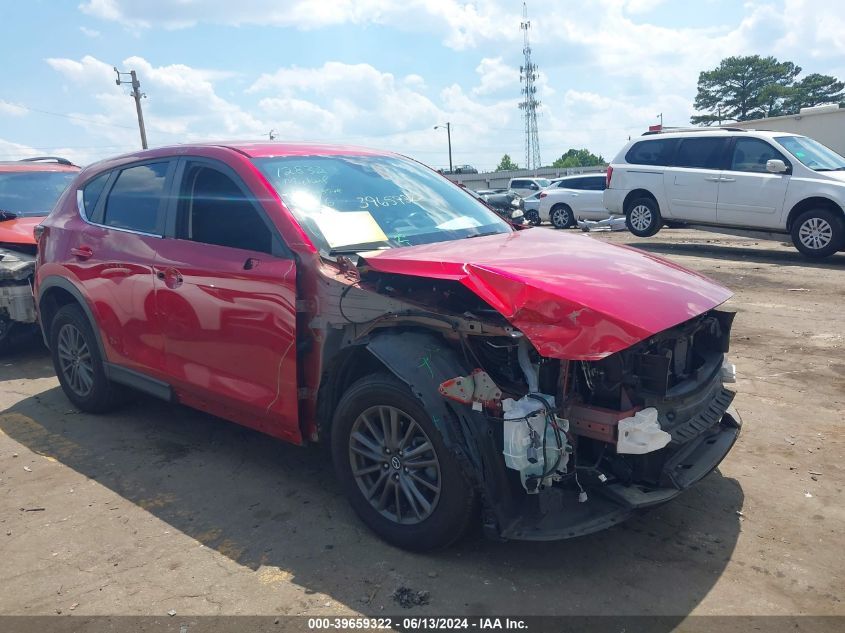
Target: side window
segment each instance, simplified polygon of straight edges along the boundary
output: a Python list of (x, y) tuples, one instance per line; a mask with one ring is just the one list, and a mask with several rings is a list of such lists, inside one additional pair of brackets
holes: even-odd
[(657, 140), (640, 141), (634, 144), (627, 153), (625, 159), (629, 164), (663, 166), (668, 165), (671, 159), (675, 144), (675, 140), (671, 139), (661, 139)]
[(272, 233), (255, 205), (244, 193), (240, 186), (228, 175), (204, 164), (188, 164), (184, 173), (178, 204), (176, 238), (227, 247), (267, 253), (272, 253)]
[(783, 155), (768, 143), (759, 139), (753, 138), (741, 138), (736, 141), (731, 162), (730, 169), (736, 171), (767, 173), (766, 164), (768, 160), (777, 159), (787, 162)]
[(585, 184), (584, 189), (594, 191), (604, 191), (606, 187), (606, 179), (605, 175), (600, 177), (591, 177), (585, 178)]
[(109, 193), (106, 202), (103, 225), (147, 233), (162, 234), (164, 225), (164, 211), (163, 198), (165, 191), (166, 176), (169, 164), (165, 162), (130, 167), (121, 171)]
[(83, 187), (82, 192), (83, 209), (86, 216), (90, 219), (106, 184), (110, 176), (110, 172), (106, 172), (90, 181)]
[(674, 164), (677, 167), (709, 169), (721, 169), (724, 150), (728, 139), (721, 137), (705, 137), (703, 138), (688, 138), (681, 141)]
[(561, 182), (561, 188), (580, 190), (584, 189), (584, 178), (572, 178)]

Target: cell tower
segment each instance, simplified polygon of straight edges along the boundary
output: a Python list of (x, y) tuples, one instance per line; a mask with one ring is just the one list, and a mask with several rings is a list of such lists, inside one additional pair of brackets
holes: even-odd
[(524, 31), (524, 65), (520, 67), (520, 80), (522, 85), (521, 92), (524, 99), (519, 105), (520, 109), (524, 110), (525, 130), (525, 169), (536, 169), (541, 167), (537, 120), (537, 110), (541, 103), (536, 98), (536, 89), (535, 82), (537, 78), (537, 66), (531, 62), (531, 49), (529, 39), (530, 20), (528, 20), (527, 5), (523, 2), (523, 20), (520, 25), (520, 29)]

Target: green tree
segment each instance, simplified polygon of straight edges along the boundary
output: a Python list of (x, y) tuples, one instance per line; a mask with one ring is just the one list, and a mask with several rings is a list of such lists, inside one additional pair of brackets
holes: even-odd
[(519, 169), (518, 165), (512, 161), (511, 157), (507, 154), (504, 154), (499, 164), (494, 171), (508, 171), (515, 170)]
[(605, 159), (600, 155), (594, 155), (586, 149), (577, 149), (571, 148), (552, 164), (552, 167), (557, 168), (583, 167), (590, 166), (597, 166), (606, 164)]
[(718, 121), (730, 120), (743, 121), (784, 113), (787, 101), (793, 96), (793, 83), (802, 69), (791, 62), (781, 62), (771, 56), (767, 57), (753, 56), (724, 58), (716, 69), (701, 72), (698, 81), (698, 90), (694, 105), (696, 110), (704, 113), (691, 117), (691, 123), (709, 125)]
[(832, 76), (815, 73), (806, 76), (794, 85), (793, 92), (788, 105), (789, 113), (798, 113), (802, 107), (810, 107), (818, 105), (833, 103), (839, 103), (845, 99), (845, 84)]

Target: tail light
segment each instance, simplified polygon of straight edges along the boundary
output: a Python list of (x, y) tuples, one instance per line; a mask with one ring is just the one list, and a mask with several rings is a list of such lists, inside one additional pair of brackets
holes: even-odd
[(606, 174), (606, 188), (610, 188), (611, 181), (613, 170), (612, 166), (608, 166)]
[(538, 197), (541, 199), (547, 197), (548, 194), (544, 192), (541, 192)]
[(39, 242), (40, 239), (45, 230), (45, 228), (43, 225), (39, 224), (34, 227), (33, 232), (33, 233), (36, 243)]

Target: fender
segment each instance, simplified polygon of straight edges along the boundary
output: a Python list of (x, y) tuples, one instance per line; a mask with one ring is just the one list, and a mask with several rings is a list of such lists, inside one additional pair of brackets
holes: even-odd
[(436, 334), (428, 332), (389, 330), (373, 335), (365, 346), (381, 363), (399, 379), (408, 385), (414, 395), (421, 400), (449, 450), (455, 454), (462, 469), (476, 488), (481, 492), (484, 506), (484, 528), (490, 535), (498, 537), (514, 515), (518, 504), (513, 482), (508, 479), (500, 442), (501, 432), (496, 433), (496, 421), (464, 405), (451, 406), (439, 393), (438, 388), (443, 381), (456, 376), (465, 375), (471, 370), (450, 345)]
[(54, 275), (41, 280), (39, 284), (39, 290), (37, 300), (37, 304), (39, 319), (39, 324), (45, 344), (49, 350), (49, 334), (46, 330), (44, 322), (40, 317), (41, 306), (44, 295), (46, 291), (52, 288), (59, 288), (69, 293), (76, 301), (85, 313), (92, 327), (100, 355), (104, 362), (107, 361), (98, 326), (92, 310), (87, 300), (75, 284), (65, 277), (56, 276)]

